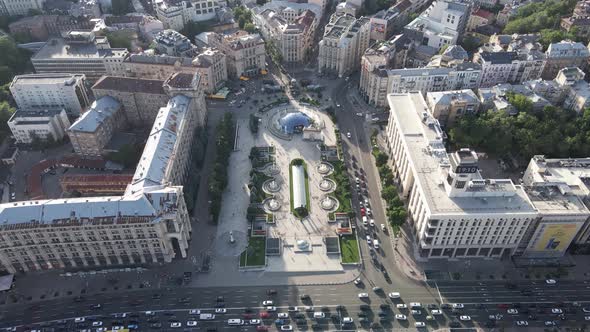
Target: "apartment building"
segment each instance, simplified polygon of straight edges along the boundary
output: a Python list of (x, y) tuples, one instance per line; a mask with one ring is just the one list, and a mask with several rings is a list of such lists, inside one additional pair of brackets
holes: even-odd
[(551, 159), (538, 154), (531, 159), (523, 177), (523, 184), (533, 204), (538, 211), (539, 217), (529, 231), (528, 240), (524, 242), (520, 251), (523, 256), (529, 258), (547, 258), (563, 256), (567, 249), (573, 244), (587, 244), (590, 236), (590, 231), (588, 221), (590, 214), (587, 206), (589, 191), (588, 180), (590, 176), (590, 159), (584, 158)]
[(478, 98), (472, 90), (468, 89), (460, 90), (433, 92), (426, 92), (426, 101), (429, 113), (436, 119), (437, 119), (442, 127), (451, 128), (463, 115), (472, 115), (478, 112), (480, 103)]
[(404, 27), (404, 33), (418, 44), (428, 46), (438, 50), (446, 46), (455, 45), (464, 32), (468, 21), (470, 10), (470, 3), (451, 0), (437, 0), (417, 18)]
[(55, 38), (51, 39), (36, 53), (32, 56), (31, 61), (37, 73), (73, 73), (84, 74), (89, 83), (93, 83), (103, 75), (113, 72), (123, 72), (122, 64), (128, 53), (127, 49), (123, 48), (111, 48), (106, 37), (100, 37), (89, 31), (71, 31), (63, 38)]
[(251, 34), (242, 30), (231, 34), (223, 35), (215, 33), (204, 33), (196, 37), (197, 38), (206, 36), (206, 40), (201, 40), (205, 46), (217, 48), (226, 55), (226, 61), (228, 76), (235, 78), (243, 76), (249, 77), (258, 75), (261, 71), (266, 70), (266, 55), (265, 42), (259, 34)]
[(488, 25), (492, 24), (494, 21), (494, 14), (486, 10), (479, 8), (474, 8), (474, 9), (469, 16), (468, 22), (466, 28), (467, 31), (476, 31), (477, 28)]
[(502, 83), (521, 83), (525, 81), (537, 79), (541, 76), (545, 63), (545, 56), (537, 50), (527, 49), (528, 52), (521, 53), (514, 51), (501, 51), (497, 52), (481, 51), (475, 54), (473, 62), (481, 65), (481, 87), (488, 87)]
[(13, 16), (23, 16), (28, 15), (31, 10), (38, 11), (43, 11), (43, 7), (46, 1), (44, 0), (0, 0), (0, 14), (4, 15)]
[(121, 105), (127, 121), (132, 127), (144, 127), (154, 123), (156, 116), (160, 109), (167, 104), (169, 97), (164, 90), (164, 80), (157, 80), (134, 78), (110, 76), (103, 76), (91, 88), (95, 98), (99, 99), (105, 96), (109, 96), (118, 101)]
[(18, 75), (14, 77), (9, 87), (11, 93), (19, 109), (25, 110), (64, 109), (66, 113), (73, 116), (77, 116), (90, 105), (90, 98), (86, 86), (86, 78), (84, 74), (55, 74), (48, 73), (44, 74), (36, 74)]
[(260, 30), (262, 35), (266, 41), (273, 41), (274, 46), (281, 56), (283, 62), (290, 63), (301, 63), (306, 59), (312, 46), (314, 34), (317, 27), (318, 16), (311, 10), (305, 10), (296, 17), (291, 17), (297, 12), (294, 10), (288, 10), (287, 9), (280, 11), (276, 9), (266, 9), (254, 15), (254, 21)]
[(179, 31), (183, 29), (188, 22), (197, 21), (204, 21), (214, 19), (216, 15), (217, 10), (226, 5), (223, 1), (211, 0), (184, 1), (168, 0), (157, 0), (153, 2), (157, 18), (163, 23), (164, 28)]
[(154, 38), (153, 42), (157, 51), (161, 54), (180, 57), (185, 56), (189, 56), (193, 52), (194, 46), (188, 38), (180, 33), (174, 30), (167, 29), (156, 34)]
[(40, 142), (57, 141), (61, 141), (65, 135), (67, 129), (70, 125), (67, 115), (64, 109), (40, 109), (34, 110), (26, 109), (16, 111), (10, 118), (7, 123), (12, 133), (17, 144), (32, 144), (37, 140)]
[(109, 72), (108, 75), (113, 76), (118, 76), (133, 77), (145, 79), (165, 80), (173, 74), (177, 72), (184, 73), (193, 74), (197, 72), (197, 68), (193, 66), (191, 58), (177, 57), (162, 55), (158, 56), (145, 54), (130, 54), (124, 59), (122, 72), (117, 71)]
[(370, 23), (369, 18), (363, 17), (357, 19), (353, 16), (346, 14), (332, 14), (330, 21), (326, 26), (323, 39), (319, 43), (318, 66), (318, 72), (323, 73), (327, 72), (336, 73), (340, 78), (356, 70), (359, 66), (363, 54), (369, 46), (370, 32)]
[(558, 72), (558, 74), (555, 80), (558, 84), (564, 88), (565, 92), (565, 98), (563, 102), (562, 107), (566, 109), (572, 110), (578, 113), (581, 113), (590, 106), (590, 84), (584, 80), (585, 74), (582, 70), (576, 67), (571, 67), (569, 68), (564, 68)]
[(409, 10), (412, 4), (410, 0), (403, 0), (398, 2), (393, 6), (387, 9), (382, 10), (378, 12), (370, 18), (371, 31), (370, 32), (370, 39), (378, 41), (385, 41), (390, 39), (394, 35), (396, 31), (401, 31), (402, 27), (407, 23)]
[(99, 157), (103, 155), (104, 151), (103, 149), (110, 140), (113, 134), (126, 126), (126, 118), (121, 104), (115, 99), (109, 96), (105, 96), (97, 99), (86, 112), (81, 115), (68, 129), (68, 135), (76, 154), (83, 156), (94, 157)]
[(562, 18), (560, 23), (560, 27), (567, 32), (576, 31), (577, 37), (586, 37), (590, 36), (590, 1), (586, 0), (581, 0), (577, 2), (571, 17)]
[(587, 67), (588, 60), (590, 59), (590, 52), (586, 46), (581, 43), (566, 40), (558, 43), (554, 43), (550, 44), (545, 53), (546, 61), (541, 77), (546, 80), (550, 80), (554, 79), (562, 68), (569, 67), (577, 67), (583, 70)]
[(63, 33), (74, 30), (87, 29), (91, 29), (95, 26), (88, 17), (76, 17), (65, 15), (37, 15), (22, 18), (9, 24), (9, 28), (10, 34), (23, 36), (30, 39), (32, 41), (45, 41), (51, 37), (61, 37)]
[(509, 179), (484, 179), (479, 171), (477, 154), (472, 150), (464, 149), (451, 153), (447, 153), (443, 140), (445, 136), (438, 122), (426, 111), (428, 107), (421, 93), (409, 93), (388, 95), (388, 100), (391, 111), (386, 131), (387, 149), (394, 173), (398, 177), (402, 196), (407, 199), (410, 224), (418, 247), (419, 257), (424, 258), (491, 257), (496, 258), (509, 257), (515, 253), (526, 231), (538, 214), (521, 185), (516, 185)]
[(454, 90), (473, 89), (479, 86), (481, 71), (481, 67), (476, 64), (470, 63), (463, 63), (451, 68), (428, 68), (406, 69), (377, 69), (375, 73), (372, 77), (374, 80), (368, 84), (368, 90), (364, 92), (368, 102), (380, 107), (384, 107), (388, 105), (387, 100), (387, 94), (394, 93), (401, 93), (417, 91), (424, 93), (436, 91), (445, 91)]
[(206, 93), (213, 93), (220, 89), (227, 80), (228, 78), (227, 62), (225, 53), (217, 49), (208, 48), (201, 51), (199, 55), (193, 59), (192, 64), (200, 75), (201, 79), (201, 83), (203, 87), (203, 91)]

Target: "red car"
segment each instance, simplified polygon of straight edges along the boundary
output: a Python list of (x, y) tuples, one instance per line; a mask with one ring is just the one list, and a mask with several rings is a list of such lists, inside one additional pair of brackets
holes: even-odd
[(247, 319), (248, 320), (253, 318), (255, 316), (252, 314), (247, 313), (243, 314), (243, 319)]
[(497, 307), (501, 309), (505, 309), (509, 307), (509, 305), (507, 304), (498, 304)]
[(262, 313), (261, 311), (259, 315), (260, 317), (261, 318), (269, 318), (270, 316), (270, 314), (268, 312), (264, 311)]
[(256, 330), (259, 331), (268, 331), (268, 327), (263, 325), (260, 325), (256, 327)]
[(366, 214), (366, 209), (365, 208), (361, 208), (360, 210), (361, 214), (361, 216), (365, 216)]

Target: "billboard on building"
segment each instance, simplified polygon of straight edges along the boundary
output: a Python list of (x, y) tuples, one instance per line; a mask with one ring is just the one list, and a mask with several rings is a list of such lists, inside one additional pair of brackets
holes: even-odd
[(533, 252), (537, 255), (542, 254), (549, 256), (561, 256), (567, 249), (584, 223), (582, 222), (541, 222), (538, 227), (529, 244), (527, 251), (529, 253)]

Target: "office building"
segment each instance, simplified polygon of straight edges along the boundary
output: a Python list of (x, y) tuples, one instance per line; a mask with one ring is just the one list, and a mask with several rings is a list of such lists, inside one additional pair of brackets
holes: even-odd
[(55, 38), (51, 39), (36, 53), (32, 56), (31, 61), (37, 73), (73, 73), (84, 74), (89, 83), (93, 83), (103, 75), (114, 72), (123, 72), (122, 62), (128, 54), (127, 48), (111, 48), (106, 37), (97, 37), (93, 32), (87, 31), (72, 31), (63, 38)]
[(324, 31), (324, 37), (319, 43), (318, 66), (318, 71), (321, 73), (329, 72), (336, 73), (338, 77), (342, 77), (358, 69), (363, 54), (369, 46), (370, 30), (370, 23), (368, 18), (362, 17), (357, 19), (353, 16), (346, 14), (333, 14)]
[(179, 31), (183, 29), (188, 22), (210, 20), (215, 18), (217, 10), (224, 6), (224, 1), (210, 0), (185, 1), (165, 0), (156, 0), (153, 3), (157, 18), (163, 23), (164, 28)]
[(428, 108), (421, 93), (388, 94), (388, 100), (391, 111), (386, 131), (387, 149), (393, 170), (400, 183), (401, 196), (408, 200), (409, 225), (413, 230), (420, 258), (491, 257), (495, 258), (510, 257), (515, 253), (529, 226), (537, 216), (537, 212), (522, 187), (513, 183), (510, 179), (484, 179), (480, 173), (477, 154), (472, 150), (464, 149), (448, 154), (444, 144), (444, 134), (437, 121), (426, 111)]
[(9, 87), (11, 93), (19, 109), (26, 110), (64, 109), (68, 115), (77, 116), (90, 105), (90, 98), (86, 86), (86, 79), (84, 74), (48, 74), (36, 74), (18, 75), (14, 77)]
[(18, 110), (12, 115), (7, 124), (11, 131), (17, 144), (24, 144), (41, 143), (61, 141), (65, 135), (67, 129), (70, 125), (67, 115), (64, 109), (46, 109), (26, 110)]

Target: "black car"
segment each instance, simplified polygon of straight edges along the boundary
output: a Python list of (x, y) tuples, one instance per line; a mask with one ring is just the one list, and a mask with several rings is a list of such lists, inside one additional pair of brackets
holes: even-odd
[(218, 296), (216, 300), (218, 302), (224, 302), (224, 297), (222, 296)]
[(94, 304), (90, 306), (90, 309), (100, 309), (102, 308), (101, 304)]
[(380, 304), (380, 309), (385, 310), (390, 310), (391, 308), (392, 307), (388, 304)]
[(428, 304), (427, 307), (429, 309), (438, 309), (438, 306), (435, 304)]
[(296, 313), (294, 316), (294, 318), (298, 319), (299, 318), (305, 318), (305, 314), (301, 313)]
[(387, 317), (389, 314), (386, 312), (381, 311), (381, 312), (378, 313), (378, 316), (381, 317)]
[(532, 314), (528, 316), (528, 319), (531, 320), (537, 320), (537, 316)]
[(252, 313), (253, 311), (253, 309), (249, 307), (248, 307), (244, 309), (244, 312), (247, 313)]
[(277, 294), (277, 290), (275, 289), (268, 289), (267, 291), (267, 295), (275, 295)]
[(358, 317), (367, 317), (367, 314), (363, 312), (359, 312), (358, 315)]
[(449, 323), (449, 327), (453, 328), (457, 328), (461, 327), (461, 326), (460, 322), (456, 321), (453, 321)]
[(223, 308), (225, 307), (225, 303), (217, 303), (215, 306), (215, 308)]
[(162, 324), (159, 322), (154, 322), (156, 323), (151, 323), (150, 326), (150, 328), (154, 329), (158, 329), (162, 327)]
[(311, 325), (311, 328), (314, 330), (321, 330), (322, 328), (320, 324), (315, 323)]
[(370, 305), (366, 304), (362, 304), (359, 306), (360, 310), (366, 311), (370, 311), (371, 310)]
[(310, 296), (306, 294), (302, 294), (300, 297), (301, 300), (306, 300), (310, 298)]
[(166, 316), (172, 316), (176, 314), (173, 312), (164, 312), (163, 315)]
[(76, 301), (77, 303), (80, 302), (84, 301), (84, 297), (80, 296), (78, 296), (73, 299), (75, 303)]
[(303, 325), (307, 323), (308, 322), (304, 319), (296, 319), (296, 324), (299, 325)]

